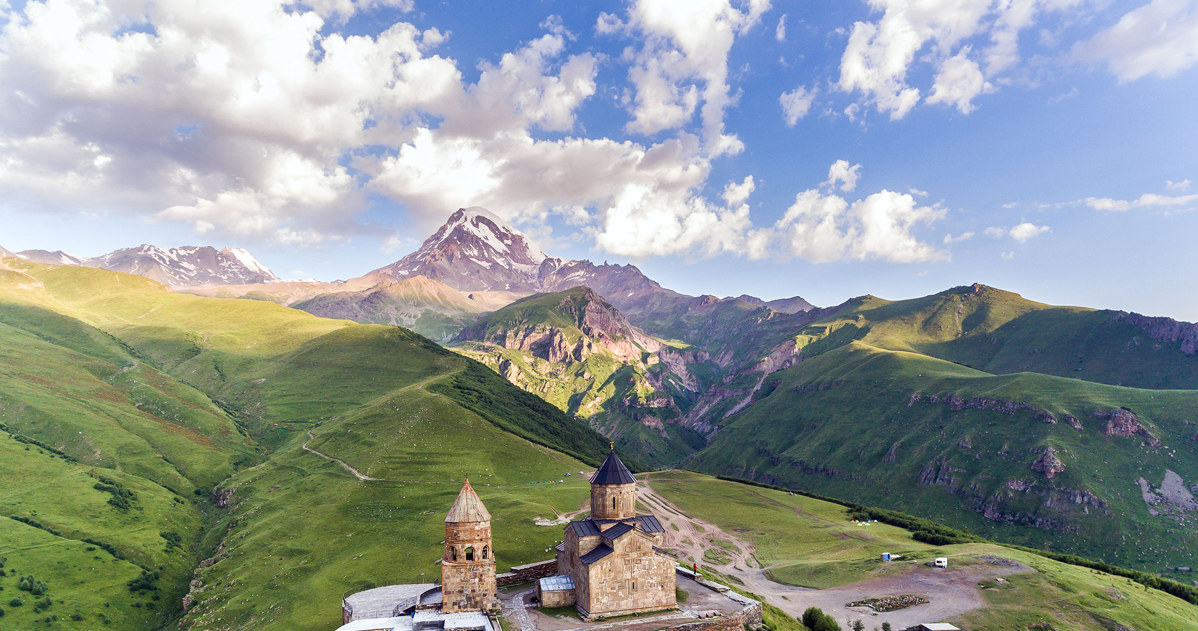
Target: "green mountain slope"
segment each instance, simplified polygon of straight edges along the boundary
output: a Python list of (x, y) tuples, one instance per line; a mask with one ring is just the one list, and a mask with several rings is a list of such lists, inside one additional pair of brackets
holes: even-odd
[(324, 293), (295, 303), (290, 306), (324, 317), (348, 319), (363, 323), (389, 324), (403, 326), (440, 342), (449, 341), (464, 327), (474, 322), (479, 316), (493, 307), (485, 302), (479, 301), (440, 282), (421, 276), (395, 281), (379, 275), (377, 284), (367, 289)]
[[(128, 629), (158, 628), (188, 605), (184, 627), (324, 629), (337, 624), (340, 594), (364, 582), (413, 580), (435, 560), (393, 554), (397, 540), (439, 540), (440, 502), (447, 509), (464, 475), (476, 475), (476, 488), (497, 485), (491, 510), (502, 520), (576, 509), (578, 491), (566, 492), (570, 484), (535, 485), (585, 466), (563, 450), (595, 465), (606, 452), (606, 441), (586, 426), (507, 384), (499, 376), (404, 329), (328, 320), (264, 302), (213, 299), (177, 294), (142, 278), (85, 268), (59, 268), (6, 259), (0, 275), (0, 468), (13, 484), (0, 487), (0, 557), (6, 558), (5, 594), (16, 593), (16, 577), (31, 574), (48, 585), (52, 606), (42, 611), (24, 591), (25, 606), (7, 609), (5, 622), (19, 626), (55, 614), (47, 629), (73, 624), (72, 613), (90, 625), (109, 623)], [(501, 565), (538, 560), (558, 533), (549, 528), (533, 537), (520, 533), (495, 541)], [(127, 582), (157, 571), (152, 589), (133, 592)], [(380, 480), (360, 480), (331, 457)], [(487, 401), (485, 418), (473, 412), (481, 397)], [(218, 483), (217, 503), (209, 505), (209, 489)]]
[[(715, 479), (689, 472), (673, 471), (646, 475), (646, 484), (692, 518), (703, 519), (720, 530), (692, 534), (705, 539), (709, 550), (727, 549), (729, 537), (751, 545), (754, 558), (772, 579), (791, 585), (824, 588), (887, 577), (893, 579), (930, 570), (923, 563), (943, 555), (953, 568), (984, 566), (997, 557), (1023, 563), (1030, 571), (1007, 575), (1003, 581), (986, 580), (978, 584), (982, 606), (948, 622), (972, 631), (1002, 631), (1051, 628), (1081, 631), (1108, 631), (1116, 629), (1171, 631), (1191, 628), (1198, 617), (1198, 608), (1184, 600), (1123, 578), (990, 543), (931, 545), (918, 541), (906, 530), (876, 522), (866, 525), (855, 521), (845, 506), (786, 492)], [(772, 603), (797, 616), (808, 606), (801, 592), (773, 598)], [(904, 562), (882, 563), (878, 558), (881, 551), (903, 555)], [(860, 610), (847, 615), (851, 619), (864, 618), (868, 630), (878, 626), (878, 618), (861, 615)], [(876, 587), (862, 590), (861, 597), (881, 595)], [(710, 559), (692, 559), (707, 566)], [(921, 581), (921, 590), (930, 587)]]
[(530, 296), (485, 316), (460, 334), (454, 349), (487, 365), (506, 379), (571, 415), (587, 420), (590, 425), (615, 441), (623, 452), (640, 461), (659, 466), (671, 465), (704, 444), (700, 434), (677, 423), (683, 412), (679, 407), (695, 394), (686, 390), (696, 381), (687, 369), (664, 361), (661, 356), (675, 351), (632, 326), (619, 311), (587, 287), (575, 287), (566, 291)]
[(1189, 498), (1198, 477), (1197, 391), (1126, 388), (1028, 372), (996, 375), (907, 350), (883, 349), (852, 337), (868, 340), (886, 326), (859, 327), (853, 335), (844, 334), (854, 324), (813, 324), (804, 353), (822, 345), (827, 349), (769, 378), (752, 405), (727, 419), (706, 448), (687, 462), (700, 469), (813, 490), (849, 500), (871, 503), (937, 519), (1001, 539), (1025, 542), (1186, 579), (1188, 575), (1169, 572), (1169, 567), (1198, 565), (1198, 532), (1192, 527), (1198, 508)]
[(1161, 318), (1146, 318), (1136, 314), (1071, 307), (1057, 307), (1029, 301), (1013, 293), (975, 284), (912, 300), (890, 302), (870, 296), (853, 300), (801, 335), (811, 346), (809, 354), (857, 339), (879, 348), (922, 353), (992, 373), (1036, 372), (1102, 383), (1146, 388), (1198, 388), (1198, 364), (1193, 343), (1198, 339), (1198, 327)]

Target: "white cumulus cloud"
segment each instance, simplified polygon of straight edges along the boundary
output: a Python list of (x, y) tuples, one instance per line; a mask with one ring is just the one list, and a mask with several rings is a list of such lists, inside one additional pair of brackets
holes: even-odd
[(1120, 81), (1132, 81), (1147, 76), (1170, 77), (1198, 63), (1198, 3), (1188, 0), (1154, 0), (1128, 12), (1114, 25), (1077, 46), (1074, 53), (1081, 59), (1103, 62)]
[(682, 127), (690, 121), (698, 109), (705, 151), (712, 156), (739, 152), (743, 147), (739, 139), (724, 132), (724, 114), (732, 99), (727, 81), (729, 53), (736, 38), (756, 25), (770, 5), (769, 0), (750, 0), (743, 11), (732, 6), (728, 0), (636, 0), (630, 10), (625, 30), (641, 37), (629, 77), (634, 86), (633, 120), (627, 124), (628, 131), (648, 135)]
[(734, 207), (739, 206), (744, 203), (755, 189), (756, 185), (753, 176), (751, 175), (745, 177), (741, 183), (729, 182), (725, 187), (722, 197), (730, 207)]
[(850, 192), (854, 190), (859, 179), (861, 166), (860, 164), (850, 164), (847, 160), (839, 159), (830, 166), (827, 179), (823, 185), (829, 188), (836, 188), (838, 185), (841, 192)]
[(408, 135), (407, 120), (444, 107), (461, 97), (460, 75), (451, 61), (428, 53), (444, 35), (400, 22), (375, 36), (322, 35), (325, 19), (342, 19), (366, 5), (318, 1), (311, 10), (296, 9), (288, 3), (216, 0), (200, 3), (167, 0), (141, 4), (48, 0), (28, 3), (0, 30), (0, 155), (0, 184), (11, 196), (44, 209), (117, 209), (191, 223), (196, 229), (250, 237), (319, 240), (325, 231), (353, 230), (353, 222), (344, 220), (362, 207), (358, 186), (338, 160), (358, 146), (392, 143)]
[(994, 90), (993, 86), (985, 80), (978, 63), (968, 58), (969, 47), (965, 47), (962, 51), (947, 60), (941, 65), (936, 77), (932, 93), (926, 101), (931, 104), (943, 103), (955, 106), (961, 113), (968, 114), (977, 109), (972, 100), (980, 94)]
[(851, 112), (855, 118), (861, 105), (870, 105), (893, 120), (904, 118), (921, 100), (925, 90), (910, 83), (908, 76), (913, 67), (929, 64), (934, 70), (935, 79), (928, 102), (949, 104), (966, 114), (974, 109), (973, 99), (994, 89), (991, 79), (1019, 61), (1018, 38), (1020, 32), (1033, 26), (1046, 13), (1064, 10), (1080, 4), (1086, 0), (867, 0), (870, 7), (883, 15), (875, 21), (861, 21), (854, 24), (841, 59), (837, 87), (844, 92), (861, 94), (861, 100)]
[[(920, 206), (911, 194), (883, 190), (851, 202), (840, 195), (825, 193), (818, 189), (810, 189), (797, 194), (794, 202), (773, 228), (772, 238), (778, 243), (784, 254), (820, 263), (851, 259), (874, 259), (906, 263), (947, 259), (946, 253), (920, 240), (912, 231), (921, 224), (930, 224), (944, 217), (946, 211), (938, 206)], [(829, 179), (824, 185), (844, 181), (841, 174), (850, 173), (854, 184), (860, 164), (849, 167), (847, 161), (839, 161), (831, 167)]]
[(788, 127), (794, 127), (799, 119), (807, 116), (819, 89), (809, 90), (801, 85), (792, 90), (781, 94), (779, 100), (783, 113), (783, 117)]

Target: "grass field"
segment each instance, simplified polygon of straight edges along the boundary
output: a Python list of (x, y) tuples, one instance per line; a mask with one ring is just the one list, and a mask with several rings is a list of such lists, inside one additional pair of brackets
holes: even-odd
[[(597, 433), (479, 366), (403, 329), (322, 319), (269, 303), (179, 295), (142, 278), (86, 268), (42, 266), (6, 258), (0, 276), (0, 469), (13, 484), (0, 485), (0, 558), (47, 585), (50, 607), (7, 606), (2, 628), (112, 625), (122, 629), (151, 629), (174, 623), (196, 566), (203, 566), (185, 622), (215, 629), (327, 629), (338, 622), (340, 598), (347, 589), (435, 575), (442, 521), (465, 475), (469, 475), (496, 518), (496, 555), (502, 566), (546, 558), (561, 529), (531, 527), (533, 518), (576, 509), (587, 493), (576, 471), (598, 463), (608, 445)], [(301, 448), (308, 441), (312, 449), (357, 467), (378, 481), (361, 482), (338, 464)], [(228, 510), (211, 505), (211, 488), (218, 485)], [(129, 585), (144, 574), (158, 578)]]
[[(703, 451), (686, 461), (688, 467), (762, 481), (923, 516), (992, 538), (1062, 551), (1168, 575), (1167, 566), (1198, 566), (1198, 534), (1185, 519), (1151, 515), (1137, 484), (1139, 477), (1159, 486), (1167, 471), (1177, 472), (1189, 484), (1198, 481), (1198, 452), (1192, 445), (1198, 391), (1127, 388), (1033, 373), (994, 375), (916, 353), (881, 349), (855, 340), (772, 376), (755, 404), (731, 418)], [(1132, 410), (1159, 445), (1148, 444), (1146, 436), (1105, 436), (1105, 420), (1095, 415), (1122, 408)], [(983, 400), (1023, 404), (1010, 412), (949, 406), (948, 398), (960, 401)], [(1035, 469), (1036, 461), (1050, 448), (1064, 467), (1051, 478)], [(1044, 423), (1036, 409), (1052, 414), (1057, 422)], [(1072, 415), (1079, 428), (1065, 421)]]
[[(0, 496), (1, 628), (111, 628), (137, 631), (186, 625), (198, 629), (324, 630), (336, 627), (342, 594), (366, 587), (437, 578), (444, 516), (466, 475), (494, 516), (495, 550), (500, 569), (550, 557), (562, 528), (534, 526), (534, 519), (578, 509), (588, 494), (581, 470), (597, 464), (608, 444), (592, 429), (472, 362), (403, 329), (324, 319), (261, 301), (212, 299), (174, 293), (146, 279), (88, 268), (43, 266), (5, 258), (0, 270)], [(855, 472), (885, 502), (985, 528), (987, 522), (960, 510), (940, 483), (906, 496), (884, 486), (888, 478), (910, 488), (928, 462), (943, 457), (964, 484), (1003, 485), (1012, 466), (1028, 469), (1030, 448), (1057, 446), (1067, 467), (1046, 488), (1090, 488), (1109, 493), (1112, 517), (1080, 538), (1101, 547), (1120, 543), (1134, 525), (1151, 560), (1184, 565), (1191, 545), (1166, 522), (1139, 521), (1138, 489), (1118, 486), (1137, 474), (1157, 480), (1165, 466), (1194, 477), (1190, 453), (1127, 444), (1111, 450), (1085, 416), (1086, 432), (1025, 418), (963, 417), (959, 425), (933, 408), (911, 408), (910, 391), (883, 383), (892, 375), (920, 375), (924, 393), (988, 394), (1044, 393), (1032, 402), (1058, 414), (1089, 404), (1131, 405), (1167, 446), (1188, 426), (1174, 411), (1185, 396), (1028, 375), (992, 376), (958, 364), (851, 341), (778, 376), (762, 393), (763, 399), (719, 432), (728, 467), (777, 480), (827, 479), (833, 490), (867, 499), (860, 481), (835, 472)], [(868, 560), (884, 551), (913, 556), (947, 553), (966, 563), (979, 547), (930, 547), (887, 525), (853, 526), (844, 519), (844, 508), (796, 496), (674, 472), (654, 474), (654, 484), (677, 505), (752, 541), (777, 580), (801, 585), (832, 586), (885, 571)], [(1027, 555), (1040, 576), (992, 592), (1014, 608), (1034, 593), (1059, 594), (1039, 607), (1065, 628), (1070, 615), (1125, 621), (1140, 629), (1165, 629), (1195, 612), (1164, 594), (1124, 589), (1121, 581)], [(893, 463), (881, 462), (892, 442), (914, 430), (932, 439), (927, 446), (903, 448)], [(1079, 456), (1102, 448), (1112, 463), (1100, 467)], [(40, 595), (18, 589), (24, 575), (45, 585)], [(965, 433), (974, 439), (969, 451), (952, 448)], [(1035, 506), (1015, 497), (1007, 506)]]
[(933, 558), (938, 548), (913, 541), (907, 530), (879, 523), (856, 525), (847, 518), (845, 507), (804, 496), (717, 480), (708, 476), (684, 471), (667, 471), (650, 473), (651, 486), (685, 512), (711, 522), (726, 532), (735, 533), (754, 547), (756, 558), (775, 581), (798, 586), (824, 588), (877, 576), (898, 566), (879, 562), (881, 552), (902, 554), (907, 559)]
[(984, 554), (1002, 557), (1028, 565), (1035, 572), (1006, 576), (1007, 583), (987, 582), (981, 590), (989, 606), (969, 613), (954, 622), (971, 631), (1027, 629), (1027, 625), (1045, 621), (1060, 630), (1108, 631), (1121, 625), (1141, 631), (1174, 631), (1193, 628), (1198, 616), (1198, 608), (1175, 597), (1116, 576), (1058, 562), (1039, 556), (993, 544), (931, 546), (912, 540), (908, 531), (878, 523), (865, 526), (851, 524), (846, 507), (803, 496), (720, 480), (688, 471), (653, 472), (649, 478), (652, 488), (687, 513), (710, 522), (752, 544), (762, 565), (779, 567), (770, 576), (784, 583), (822, 588), (849, 584), (902, 570), (907, 563), (884, 564), (877, 560), (881, 551), (904, 554), (904, 561), (949, 557), (952, 566), (969, 566)]

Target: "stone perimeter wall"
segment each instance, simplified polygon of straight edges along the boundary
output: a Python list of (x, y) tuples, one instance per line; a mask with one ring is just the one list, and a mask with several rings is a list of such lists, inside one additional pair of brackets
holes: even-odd
[(512, 567), (509, 572), (496, 575), (497, 587), (502, 587), (529, 582), (538, 579), (557, 575), (557, 563), (555, 559), (535, 563)]
[(743, 605), (739, 612), (735, 613), (669, 627), (659, 631), (742, 631), (746, 628), (753, 629), (762, 629), (762, 604), (758, 601), (743, 597), (733, 592), (726, 592), (727, 595)]

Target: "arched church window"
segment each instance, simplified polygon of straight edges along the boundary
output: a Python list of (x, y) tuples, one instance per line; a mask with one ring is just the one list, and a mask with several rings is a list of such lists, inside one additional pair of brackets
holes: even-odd
[(453, 561), (457, 561), (457, 551), (456, 547), (452, 547), (450, 548), (450, 552), (451, 560)]
[(482, 559), (487, 559), (488, 557), (489, 550), (489, 546), (484, 546), (483, 550), (482, 551)]
[(613, 496), (612, 501), (612, 509), (613, 511), (617, 509), (617, 498)]
[(467, 547), (465, 551), (465, 561), (474, 561), (474, 547)]

